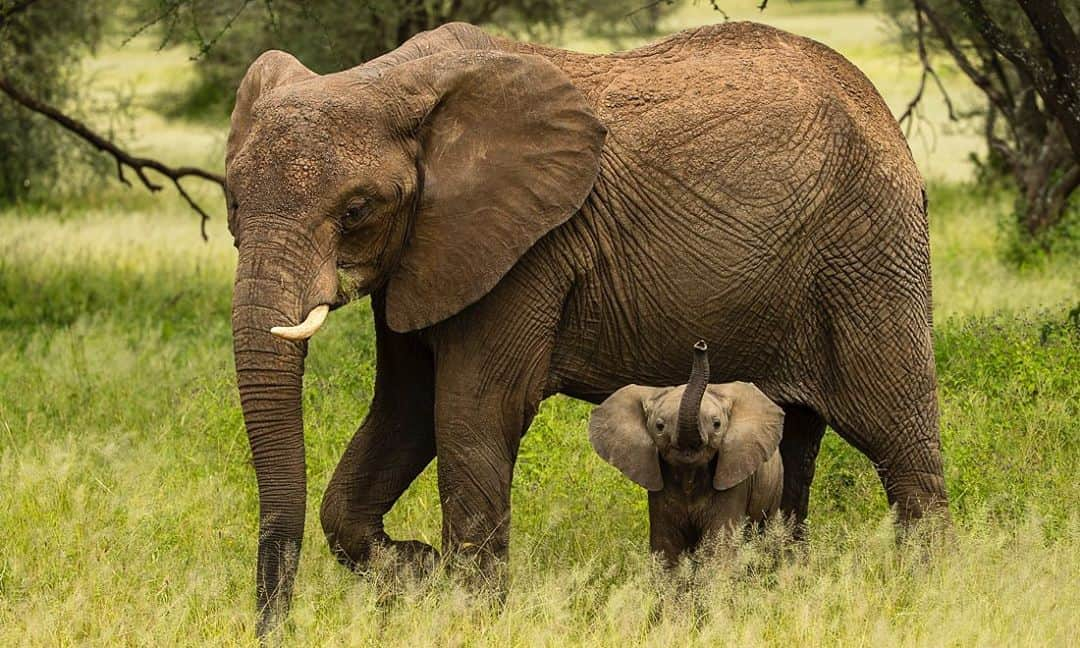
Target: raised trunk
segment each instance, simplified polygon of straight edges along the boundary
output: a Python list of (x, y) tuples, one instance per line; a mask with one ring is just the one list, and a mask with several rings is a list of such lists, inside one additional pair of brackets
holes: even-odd
[[(305, 455), (301, 399), (306, 343), (282, 340), (269, 333), (273, 325), (298, 321), (300, 314), (300, 300), (290, 289), (290, 283), (277, 274), (268, 275), (261, 260), (241, 250), (234, 292), (232, 319), (237, 382), (258, 485), (259, 501), (259, 533), (257, 567), (258, 634), (262, 636), (274, 628), (287, 610), (292, 591), (305, 523), (306, 497)], [(273, 259), (274, 266), (282, 265), (279, 259)]]
[(694, 356), (691, 374), (686, 388), (680, 403), (678, 422), (676, 446), (682, 449), (694, 449), (700, 447), (704, 442), (698, 422), (701, 402), (709, 380), (709, 367), (706, 342), (699, 340), (694, 346)]

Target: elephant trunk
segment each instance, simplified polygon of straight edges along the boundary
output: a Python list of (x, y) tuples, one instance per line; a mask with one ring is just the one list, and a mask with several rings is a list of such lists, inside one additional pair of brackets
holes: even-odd
[(694, 346), (694, 354), (692, 371), (680, 403), (678, 419), (676, 446), (682, 449), (695, 449), (700, 447), (705, 441), (701, 433), (699, 422), (700, 408), (703, 396), (709, 381), (709, 365), (707, 351), (707, 345), (703, 340), (699, 340)]
[(232, 318), (236, 374), (244, 420), (250, 444), (259, 493), (259, 531), (257, 569), (258, 634), (262, 636), (272, 630), (287, 612), (295, 577), (305, 522), (306, 500), (306, 480), (302, 401), (302, 383), (307, 346), (306, 341), (288, 341), (272, 334), (270, 328), (282, 321), (296, 321), (303, 315), (297, 281), (262, 269), (270, 265), (242, 248), (235, 282)]

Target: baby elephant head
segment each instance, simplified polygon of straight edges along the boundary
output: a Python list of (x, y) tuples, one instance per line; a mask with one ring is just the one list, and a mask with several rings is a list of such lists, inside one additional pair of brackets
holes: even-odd
[(776, 451), (782, 435), (783, 411), (751, 383), (708, 384), (709, 372), (706, 344), (700, 340), (695, 346), (694, 364), (688, 384), (676, 387), (651, 387), (629, 385), (618, 390), (593, 411), (589, 425), (590, 441), (599, 455), (639, 485), (651, 491), (663, 490), (660, 460), (675, 468), (706, 465), (716, 457), (713, 485), (716, 490), (726, 490), (744, 481)]

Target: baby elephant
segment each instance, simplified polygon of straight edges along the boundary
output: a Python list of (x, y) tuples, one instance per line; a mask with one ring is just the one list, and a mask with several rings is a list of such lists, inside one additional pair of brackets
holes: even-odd
[(649, 492), (650, 544), (672, 566), (683, 551), (692, 551), (705, 538), (735, 527), (742, 519), (762, 523), (778, 509), (783, 483), (783, 470), (778, 448), (783, 428), (783, 411), (751, 383), (708, 384), (709, 372), (706, 343), (699, 341), (695, 346), (693, 366), (688, 385), (673, 387), (648, 387), (632, 385), (621, 388), (594, 410), (589, 423), (590, 442), (601, 457)]

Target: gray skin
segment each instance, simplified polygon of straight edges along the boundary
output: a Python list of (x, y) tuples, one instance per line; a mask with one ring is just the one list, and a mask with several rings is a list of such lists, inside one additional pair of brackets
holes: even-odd
[(667, 565), (672, 567), (683, 553), (695, 551), (703, 542), (735, 529), (745, 520), (760, 526), (780, 509), (783, 481), (783, 467), (779, 450), (785, 412), (751, 383), (708, 384), (709, 368), (705, 344), (695, 346), (694, 366), (688, 384), (676, 387), (652, 387), (629, 385), (618, 390), (593, 411), (589, 425), (590, 442), (600, 456), (648, 491), (651, 551), (659, 554)]
[(558, 392), (597, 403), (629, 383), (660, 385), (682, 382), (681, 354), (697, 339), (708, 338), (717, 382), (750, 381), (785, 410), (783, 510), (802, 520), (825, 422), (872, 460), (902, 521), (945, 505), (931, 334), (929, 245), (923, 184), (897, 124), (870, 82), (843, 57), (813, 41), (749, 22), (688, 30), (631, 52), (595, 56), (495, 38), (470, 25), (452, 24), (419, 35), (388, 54), (353, 69), (320, 77), (283, 52), (266, 52), (253, 63), (239, 88), (226, 152), (229, 222), (238, 252), (232, 319), (238, 387), (259, 489), (258, 632), (272, 628), (289, 601), (307, 510), (301, 385), (308, 342), (276, 338), (271, 327), (297, 325), (324, 304), (334, 308), (370, 293), (376, 337), (376, 379), (370, 410), (334, 472), (322, 502), (321, 522), (332, 551), (347, 567), (361, 566), (380, 544), (426, 561), (432, 552), (424, 543), (392, 541), (383, 530), (383, 516), (437, 452), (444, 552), (500, 559), (507, 556), (511, 483), (519, 442), (543, 398)]

